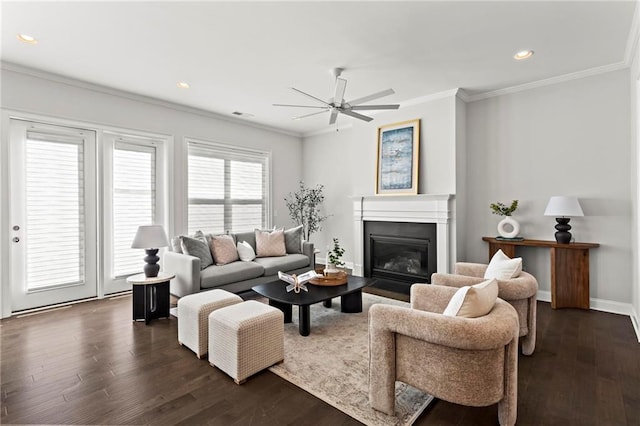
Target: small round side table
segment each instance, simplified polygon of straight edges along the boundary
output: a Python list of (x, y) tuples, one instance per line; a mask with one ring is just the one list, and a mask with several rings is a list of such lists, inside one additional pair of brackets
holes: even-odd
[(127, 282), (132, 284), (133, 302), (133, 321), (144, 320), (147, 326), (152, 319), (170, 317), (170, 307), (169, 284), (170, 280), (175, 278), (175, 274), (171, 274), (163, 272), (159, 272), (157, 277), (146, 277), (144, 273), (128, 277)]

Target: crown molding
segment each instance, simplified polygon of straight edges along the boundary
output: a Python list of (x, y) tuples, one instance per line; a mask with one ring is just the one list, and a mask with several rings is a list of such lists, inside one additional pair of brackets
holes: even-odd
[(404, 108), (410, 106), (422, 104), (445, 98), (452, 97), (458, 95), (459, 89), (457, 88), (447, 90), (424, 96), (410, 99), (405, 101), (400, 102), (400, 108)]
[(624, 62), (620, 62), (611, 64), (553, 77), (524, 84), (496, 90), (474, 94), (469, 96), (467, 102), (472, 102), (504, 95), (516, 93), (532, 89), (551, 85), (601, 74), (612, 72), (628, 68), (628, 65)]
[(224, 121), (231, 123), (300, 138), (303, 136), (300, 132), (293, 132), (279, 128), (252, 122), (206, 110), (142, 95), (69, 77), (9, 62), (0, 61), (0, 69), (4, 71), (14, 72), (66, 85), (135, 101), (201, 116)]

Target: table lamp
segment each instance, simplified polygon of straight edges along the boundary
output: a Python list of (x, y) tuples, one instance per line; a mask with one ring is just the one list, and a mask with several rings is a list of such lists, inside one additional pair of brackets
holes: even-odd
[(147, 278), (157, 277), (160, 267), (157, 263), (160, 259), (157, 255), (159, 247), (165, 247), (169, 245), (165, 231), (161, 225), (147, 225), (143, 226), (139, 226), (131, 246), (131, 248), (140, 248), (145, 249), (146, 255), (144, 259), (146, 263), (144, 267), (144, 273)]
[(546, 216), (555, 216), (557, 223), (554, 228), (558, 231), (555, 234), (556, 241), (559, 243), (566, 244), (570, 243), (572, 235), (569, 231), (572, 227), (569, 225), (570, 217), (576, 216), (580, 217), (584, 216), (582, 209), (577, 198), (566, 196), (552, 196), (549, 201), (544, 214)]

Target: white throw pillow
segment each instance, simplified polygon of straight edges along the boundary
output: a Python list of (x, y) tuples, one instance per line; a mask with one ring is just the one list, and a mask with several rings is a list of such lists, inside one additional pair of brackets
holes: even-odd
[(252, 247), (247, 241), (237, 242), (237, 251), (241, 261), (251, 261), (255, 259), (256, 255)]
[(498, 295), (498, 287), (496, 279), (491, 279), (472, 286), (465, 286), (460, 288), (453, 296), (443, 313), (446, 316), (455, 316), (467, 318), (474, 318), (486, 315), (493, 309)]
[(510, 258), (503, 253), (502, 250), (498, 250), (492, 258), (485, 272), (484, 277), (486, 279), (494, 278), (500, 280), (506, 280), (518, 277), (522, 270), (522, 258)]

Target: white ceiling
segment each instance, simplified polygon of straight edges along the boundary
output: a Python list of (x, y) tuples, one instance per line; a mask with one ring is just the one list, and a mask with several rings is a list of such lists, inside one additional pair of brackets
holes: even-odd
[[(335, 67), (346, 67), (346, 101), (392, 87), (397, 93), (373, 103), (400, 103), (460, 87), (471, 96), (600, 67), (624, 67), (629, 56), (635, 1), (525, 1), (297, 2), (2, 2), (1, 60), (217, 113), (229, 117), (234, 110), (254, 114), (245, 120), (305, 135), (328, 127), (328, 113), (301, 120), (290, 119), (310, 110), (273, 107), (273, 103), (309, 104), (306, 98), (288, 88), (292, 86), (327, 100), (333, 95), (334, 81), (328, 70)], [(527, 61), (515, 61), (512, 54), (523, 49), (534, 49), (535, 55)], [(33, 46), (17, 41), (17, 32), (35, 36), (40, 42)], [(346, 125), (355, 119), (340, 114), (337, 124)], [(183, 80), (192, 86), (187, 90), (176, 88), (176, 82)]]

